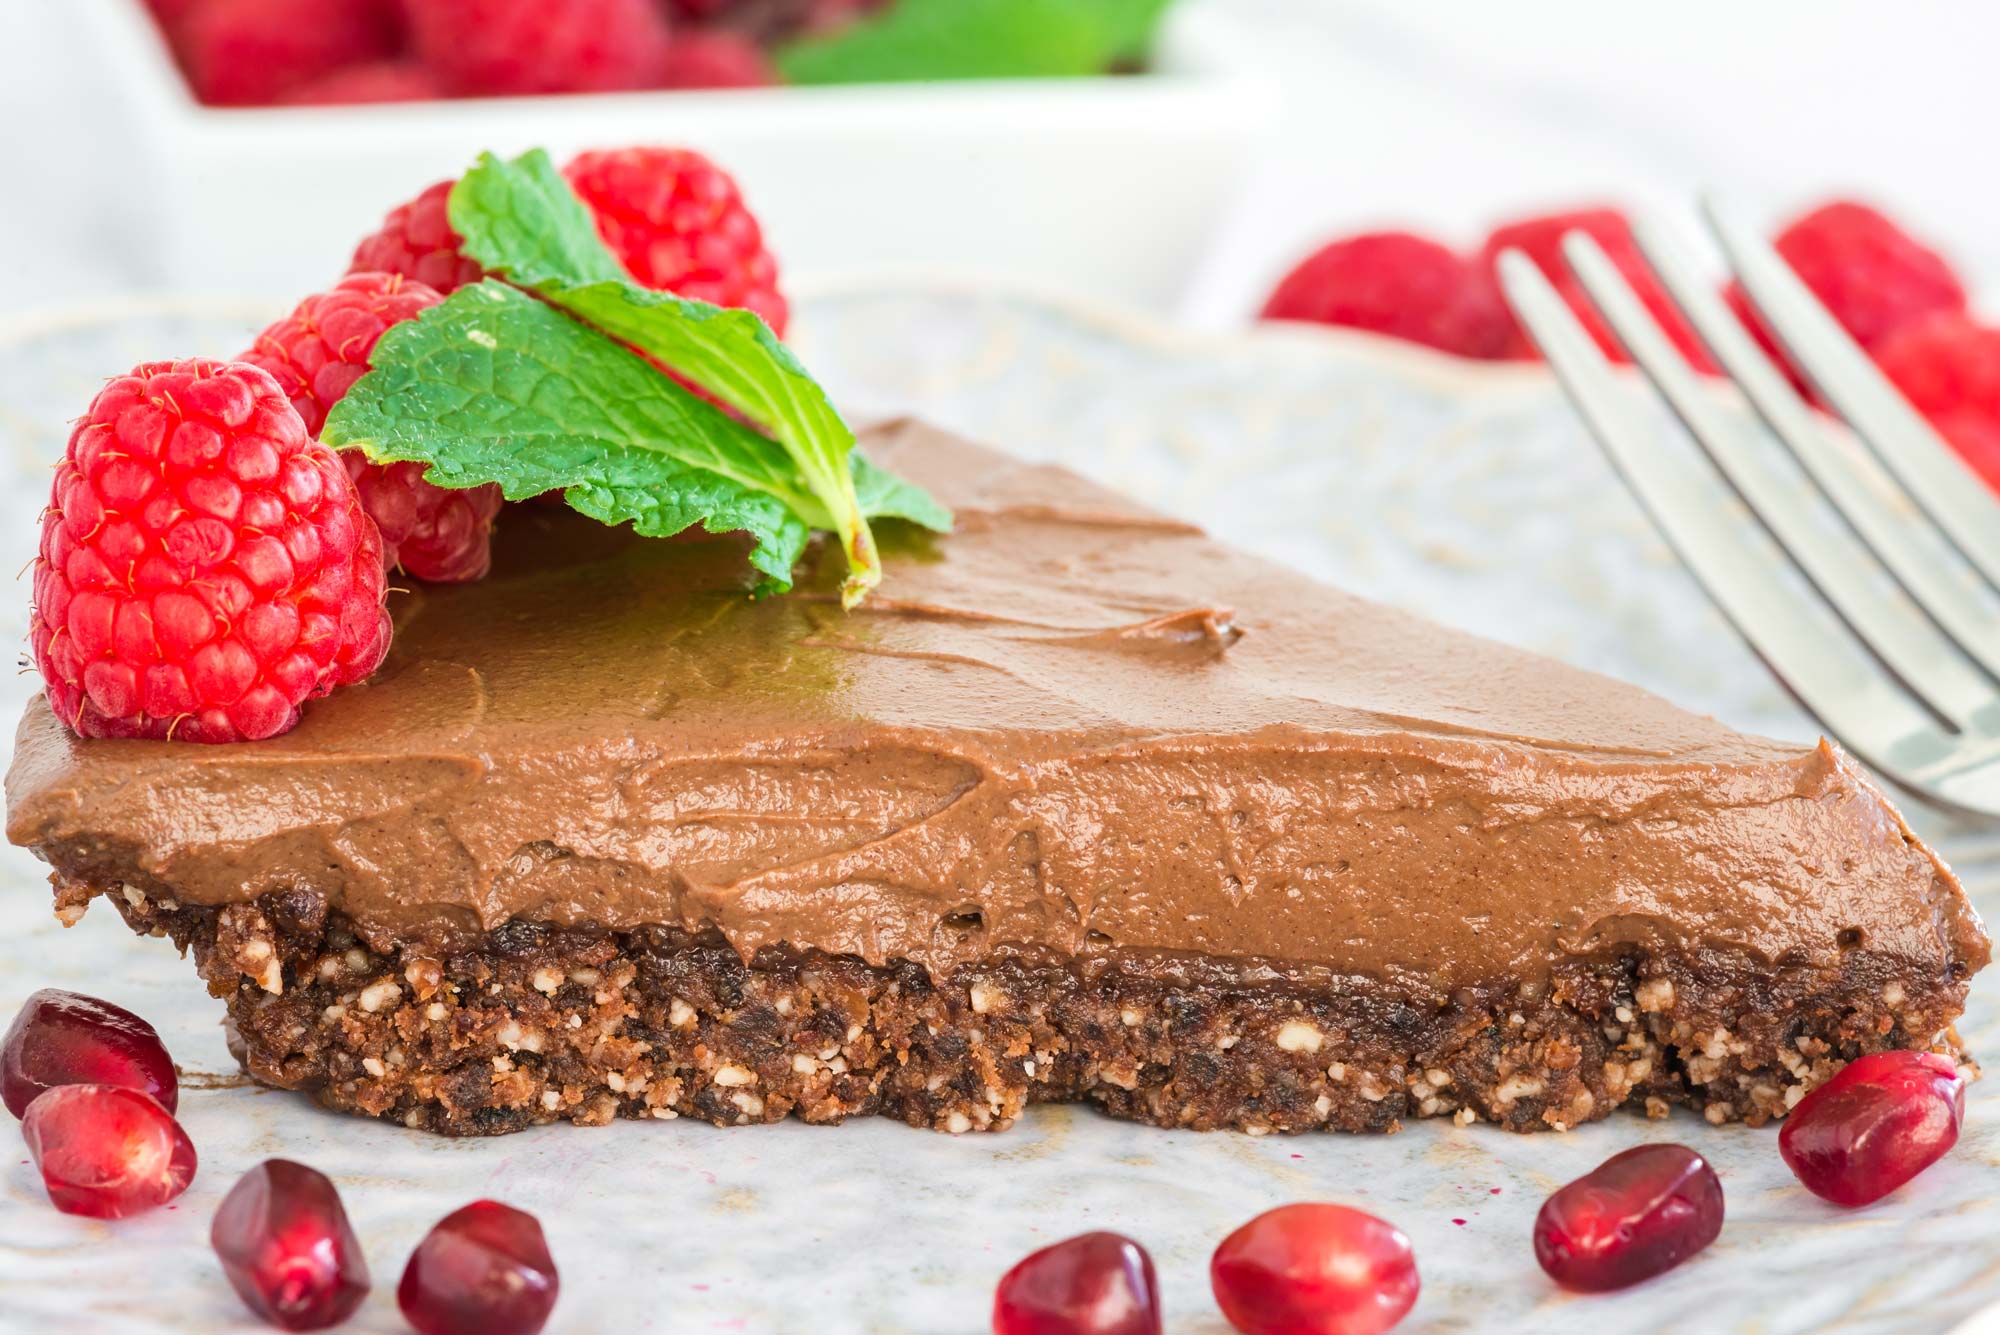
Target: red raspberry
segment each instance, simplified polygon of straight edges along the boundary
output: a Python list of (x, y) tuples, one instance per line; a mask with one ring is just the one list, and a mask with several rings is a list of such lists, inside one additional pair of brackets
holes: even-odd
[(1487, 271), (1434, 241), (1403, 231), (1364, 234), (1328, 244), (1297, 265), (1274, 289), (1260, 314), (1266, 319), (1299, 320), (1371, 330), (1469, 357), (1491, 358), (1502, 355), (1512, 324)]
[[(754, 310), (782, 337), (789, 306), (777, 287), (776, 262), (763, 247), (761, 231), (729, 175), (700, 155), (684, 149), (634, 148), (582, 153), (564, 169), (571, 185), (596, 216), (601, 236), (639, 282), (696, 299)], [(483, 277), (482, 269), (458, 250), (462, 239), (449, 225), (448, 198), (454, 182), (444, 180), (390, 213), (381, 228), (358, 245), (349, 272), (375, 271), (404, 275), (445, 293)]]
[(405, 0), (415, 50), (450, 91), (464, 95), (510, 95), (638, 89), (653, 84), (669, 39), (666, 17), (654, 0)]
[(762, 51), (749, 38), (731, 31), (678, 32), (665, 54), (659, 75), (661, 87), (687, 90), (770, 86), (778, 82), (777, 73)]
[(357, 451), (344, 451), (341, 455), (366, 511), (381, 529), (386, 560), (415, 578), (434, 583), (470, 582), (483, 578), (490, 568), (490, 541), (493, 524), (504, 500), (497, 484), (469, 488), (442, 488), (424, 479), (425, 465), (413, 462), (373, 464)]
[(43, 522), (31, 624), (32, 651), (54, 713), (81, 735), (225, 742), (274, 736), (297, 723), (301, 702), (369, 676), (387, 651), (390, 633), (379, 539), (336, 455), (315, 441), (270, 374), (252, 365), (190, 360), (147, 363), (105, 385), (70, 436)]
[[(1961, 281), (1942, 257), (1904, 232), (1892, 221), (1868, 205), (1837, 200), (1796, 219), (1775, 237), (1773, 247), (1863, 348), (1872, 353), (1893, 333), (1932, 314), (1965, 312), (1968, 299)], [(1739, 284), (1731, 283), (1725, 296), (1768, 350), (1776, 349), (1751, 311)]]
[(287, 90), (278, 100), (286, 105), (356, 105), (433, 100), (445, 97), (444, 91), (427, 69), (415, 62), (404, 60), (386, 60), (348, 66)]
[(198, 6), (201, 0), (145, 0), (146, 6), (170, 41), (176, 40), (181, 25), (189, 14)]
[(397, 274), (414, 280), (444, 295), (483, 277), (483, 268), (460, 252), (462, 238), (451, 226), (448, 215), (448, 201), (455, 179), (434, 183), (410, 201), (390, 211), (380, 228), (359, 242), (349, 267), (349, 273), (374, 272)]
[(290, 315), (268, 326), (239, 359), (267, 370), (279, 383), (311, 434), (317, 437), (332, 407), (368, 369), (368, 358), (380, 336), (389, 327), (442, 302), (439, 292), (424, 284), (393, 273), (349, 273), (329, 291), (305, 298)]
[(690, 150), (658, 146), (582, 152), (563, 169), (571, 186), (594, 213), (601, 237), (639, 283), (692, 299), (755, 311), (781, 337), (788, 318), (788, 304), (777, 288), (776, 262), (764, 247), (760, 226), (745, 205), (732, 178), (702, 155)]
[(1875, 355), (1881, 371), (1996, 490), (2000, 490), (2000, 328), (1981, 325), (1963, 315), (1943, 312), (1908, 326), (1884, 339)]
[(393, 0), (203, 0), (175, 26), (177, 45), (191, 85), (202, 102), (220, 105), (270, 104), (288, 89), (353, 63), (384, 59), (394, 54), (399, 39)]
[[(1630, 360), (1562, 256), (1561, 240), (1570, 230), (1581, 230), (1595, 240), (1677, 347), (1700, 371), (1716, 369), (1699, 337), (1678, 310), (1640, 252), (1624, 213), (1612, 208), (1593, 208), (1525, 219), (1496, 228), (1487, 239), (1483, 254), (1484, 266), (1490, 274), (1502, 250), (1513, 248), (1522, 250), (1541, 269), (1608, 356), (1619, 362)], [(1509, 355), (1533, 359), (1539, 355), (1525, 331), (1513, 324)]]
[[(376, 343), (387, 328), (439, 303), (443, 298), (431, 288), (393, 273), (352, 273), (331, 290), (306, 299), (290, 315), (267, 328), (241, 360), (263, 368), (275, 377), (311, 433), (317, 436), (330, 409), (365, 371)], [(503, 500), (497, 485), (448, 490), (424, 480), (424, 465), (409, 463), (373, 465), (356, 451), (341, 456), (366, 511), (380, 530), (385, 560), (417, 578), (437, 583), (476, 580), (488, 570), (491, 523)]]

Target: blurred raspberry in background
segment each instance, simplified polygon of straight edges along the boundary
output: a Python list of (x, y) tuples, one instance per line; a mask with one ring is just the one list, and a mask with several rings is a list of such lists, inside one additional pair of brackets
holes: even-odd
[(2000, 490), (2000, 328), (1984, 325), (1965, 315), (1946, 310), (1909, 322), (1886, 337), (1875, 352), (1876, 362), (1898, 389), (1996, 490)]
[[(1501, 251), (1519, 248), (1541, 269), (1609, 358), (1629, 361), (1561, 254), (1561, 238), (1575, 229), (1596, 241), (1690, 362), (1705, 373), (1716, 369), (1699, 338), (1673, 305), (1636, 246), (1627, 217), (1615, 207), (1597, 206), (1521, 219), (1494, 229), (1476, 253), (1462, 257), (1440, 243), (1407, 232), (1366, 233), (1329, 242), (1286, 273), (1267, 300), (1260, 316), (1366, 329), (1472, 358), (1537, 358), (1539, 354), (1503, 306), (1497, 308), (1502, 334), (1495, 339), (1465, 313), (1489, 310), (1499, 302), (1494, 267)], [(1968, 314), (1965, 286), (1949, 261), (1879, 210), (1856, 201), (1834, 200), (1809, 211), (1779, 229), (1772, 245), (1907, 398), (1996, 490), (2000, 490), (2000, 331)], [(1760, 325), (1739, 285), (1731, 281), (1722, 296), (1808, 399), (1812, 392)]]
[(1173, 0), (131, 0), (151, 10), (198, 99), (214, 106), (325, 105), (612, 91), (744, 88), (783, 83), (1103, 74), (1142, 66), (1158, 23)]
[[(1642, 256), (1626, 216), (1616, 208), (1599, 206), (1520, 219), (1495, 228), (1486, 239), (1480, 255), (1480, 269), (1491, 278), (1501, 252), (1518, 248), (1540, 268), (1607, 355), (1619, 362), (1631, 360), (1588, 298), (1561, 252), (1562, 239), (1573, 230), (1584, 233), (1595, 243), (1625, 279), (1680, 352), (1698, 368), (1708, 372), (1714, 369), (1697, 335), (1676, 308)], [(1539, 355), (1524, 331), (1514, 324), (1506, 355), (1533, 358)]]
[(653, 0), (404, 0), (411, 46), (419, 60), (437, 75), (449, 93), (479, 96), (630, 90), (656, 86), (669, 44), (668, 19)]
[(286, 89), (277, 100), (286, 105), (350, 105), (428, 100), (445, 96), (442, 86), (428, 68), (413, 60), (394, 59), (349, 65)]
[[(1964, 312), (1967, 300), (1963, 284), (1948, 262), (1878, 210), (1859, 202), (1838, 200), (1813, 209), (1784, 226), (1773, 238), (1774, 248), (1864, 349), (1874, 354), (1891, 335), (1931, 314)], [(1739, 284), (1730, 283), (1728, 296), (1741, 314), (1749, 309)]]
[(192, 87), (202, 101), (218, 105), (268, 104), (289, 89), (347, 68), (388, 58), (400, 44), (400, 14), (393, 0), (198, 0), (183, 12), (175, 29), (177, 50)]
[(1265, 319), (1296, 320), (1365, 329), (1477, 359), (1502, 356), (1514, 330), (1497, 288), (1477, 262), (1431, 240), (1404, 231), (1364, 233), (1328, 244), (1300, 263), (1274, 290), (1261, 312)]

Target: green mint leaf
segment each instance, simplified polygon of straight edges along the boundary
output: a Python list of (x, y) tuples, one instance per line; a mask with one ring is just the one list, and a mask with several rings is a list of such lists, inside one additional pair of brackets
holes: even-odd
[[(832, 529), (840, 540), (850, 567), (842, 598), (850, 607), (880, 580), (880, 560), (851, 463), (855, 438), (824, 392), (758, 316), (643, 288), (623, 275), (601, 242), (587, 213), (543, 152), (537, 150), (507, 162), (486, 154), (451, 193), (450, 216), (469, 256), (585, 323), (673, 368), (768, 434), (790, 458), (806, 493), (793, 510), (813, 527)], [(949, 527), (948, 514), (935, 502), (900, 493), (899, 507), (935, 527)]]
[(825, 37), (800, 40), (776, 52), (776, 64), (788, 82), (805, 84), (1022, 77), (1069, 77), (1101, 74), (1118, 63), (1143, 56), (1170, 0), (897, 0), (886, 10)]
[(850, 457), (856, 493), (863, 511), (870, 518), (897, 518), (940, 532), (950, 531), (952, 525), (952, 513), (921, 487), (875, 465), (857, 451)]
[(587, 208), (556, 169), (545, 151), (537, 148), (508, 163), (486, 152), (449, 192), (448, 211), (453, 226), (465, 238), (461, 249), (490, 269), (505, 272), (527, 260), (529, 268), (577, 282), (630, 282), (629, 276), (601, 240)]
[(607, 524), (631, 523), (640, 534), (665, 538), (697, 524), (713, 532), (744, 531), (754, 540), (750, 562), (764, 577), (760, 592), (783, 591), (809, 536), (816, 504), (781, 446), (682, 389), (611, 340), (506, 283), (488, 281), (461, 289), (439, 306), (386, 332), (372, 357), (375, 369), (355, 383), (330, 414), (321, 438), (335, 448), (360, 448), (375, 462), (414, 461), (427, 464), (426, 478), (450, 488), (497, 482), (511, 500), (561, 488), (570, 505)]

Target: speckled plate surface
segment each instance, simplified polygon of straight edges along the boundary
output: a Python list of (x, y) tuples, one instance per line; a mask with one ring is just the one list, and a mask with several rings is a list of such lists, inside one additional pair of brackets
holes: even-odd
[[(1840, 1213), (1805, 1194), (1779, 1162), (1774, 1131), (1620, 1116), (1567, 1135), (1516, 1136), (1422, 1122), (1391, 1138), (1272, 1138), (1157, 1132), (1069, 1108), (1038, 1108), (1007, 1134), (955, 1139), (872, 1121), (720, 1131), (683, 1120), (453, 1142), (319, 1112), (298, 1098), (245, 1086), (225, 1052), (216, 1004), (165, 943), (135, 939), (104, 909), (66, 933), (50, 919), (38, 864), (11, 848), (0, 859), (0, 1016), (38, 985), (70, 986), (114, 998), (156, 1021), (184, 1068), (183, 1117), (204, 1158), (194, 1186), (173, 1208), (113, 1226), (56, 1215), (20, 1154), (0, 1166), (0, 1330), (152, 1335), (253, 1329), (207, 1251), (207, 1218), (237, 1173), (270, 1154), (307, 1160), (339, 1180), (375, 1271), (376, 1290), (349, 1330), (401, 1331), (391, 1295), (404, 1258), (430, 1222), (465, 1199), (494, 1194), (540, 1214), (563, 1272), (554, 1332), (748, 1332), (752, 1335), (948, 1335), (985, 1330), (992, 1283), (1024, 1251), (1087, 1228), (1116, 1228), (1143, 1239), (1155, 1254), (1175, 1335), (1226, 1332), (1206, 1288), (1206, 1255), (1223, 1233), (1259, 1210), (1296, 1199), (1341, 1199), (1393, 1218), (1415, 1239), (1425, 1292), (1405, 1331), (1893, 1333), (1948, 1329), (2000, 1296), (2000, 1080), (1976, 1085), (1965, 1138), (1948, 1163), (1874, 1209)], [(917, 284), (820, 293), (804, 301), (796, 343), (857, 416), (908, 409), (1032, 456), (1060, 459), (1308, 572), (1462, 626), (1626, 677), (1740, 726), (1787, 737), (1815, 732), (1679, 569), (1539, 370), (1461, 365), (1403, 347), (1321, 331), (1268, 331), (1227, 339), (1182, 340), (1047, 300)], [(1526, 1244), (1533, 1212), (1549, 1190), (1631, 1143), (1679, 1137), (1709, 1153), (1725, 1181), (1730, 1219), (1718, 1244), (1685, 1268), (1625, 1296), (1570, 1299), (1542, 1279)], [(232, 352), (269, 312), (185, 305), (93, 312), (0, 334), (0, 568), (19, 570), (30, 557), (50, 460), (99, 379), (147, 358)], [(1990, 906), (2000, 903), (2000, 838), (1913, 811)], [(1996, 984), (1982, 978), (1966, 1030), (1980, 1054), (2000, 1053)], [(24, 642), (26, 584), (0, 597), (0, 642)], [(0, 683), (0, 712), (12, 719), (34, 684), (27, 675)]]

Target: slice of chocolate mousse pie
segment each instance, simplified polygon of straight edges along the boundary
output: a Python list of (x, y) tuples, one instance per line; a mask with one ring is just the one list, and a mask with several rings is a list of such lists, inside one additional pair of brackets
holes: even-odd
[(331, 1106), (455, 1136), (644, 1116), (735, 1124), (880, 1114), (948, 1132), (1005, 1128), (1033, 1101), (1088, 1101), (1117, 1116), (1166, 1127), (1382, 1131), (1423, 1115), (1535, 1130), (1686, 1104), (1715, 1121), (1771, 1119), (1854, 1056), (1887, 1048), (1957, 1049), (1952, 1027), (1989, 944), (1956, 879), (1840, 750), (1746, 736), (1631, 687), (1318, 585), (1083, 481), (904, 422), (863, 435), (868, 457), (926, 486), (957, 513), (949, 536), (884, 525), (881, 589), (844, 612), (837, 547), (813, 548), (791, 593), (755, 598), (740, 539), (646, 539), (554, 507), (518, 506), (503, 518), (488, 579), (393, 594), (394, 647), (374, 680), (310, 703), (294, 732), (234, 747), (77, 738), (38, 699), (25, 714), (7, 784), (8, 834), (52, 865), (57, 913), (71, 920), (101, 895), (135, 928), (191, 949), (250, 1075)]

